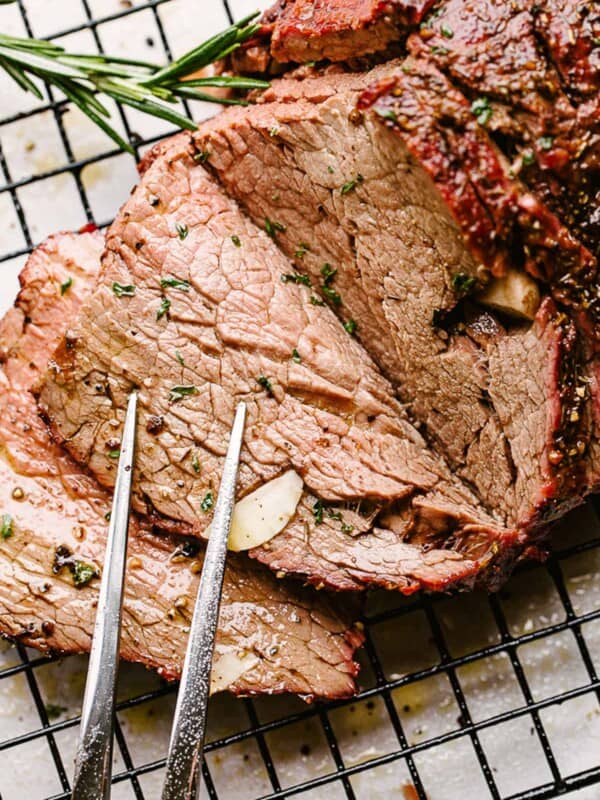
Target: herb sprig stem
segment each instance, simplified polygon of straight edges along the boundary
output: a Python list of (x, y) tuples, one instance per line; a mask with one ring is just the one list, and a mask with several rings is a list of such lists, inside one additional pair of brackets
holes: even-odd
[(110, 123), (110, 112), (99, 96), (104, 96), (153, 116), (161, 118), (183, 129), (195, 130), (196, 124), (172, 105), (182, 99), (199, 100), (228, 104), (246, 104), (242, 99), (217, 97), (205, 91), (208, 87), (241, 90), (267, 88), (268, 82), (238, 76), (222, 75), (187, 78), (186, 77), (224, 58), (253, 36), (260, 26), (254, 23), (257, 12), (248, 16), (189, 51), (165, 67), (150, 62), (107, 55), (72, 54), (53, 42), (41, 39), (15, 37), (0, 33), (0, 66), (20, 88), (35, 95), (39, 100), (43, 99), (39, 81), (43, 81), (59, 90), (122, 149), (133, 153), (133, 148)]

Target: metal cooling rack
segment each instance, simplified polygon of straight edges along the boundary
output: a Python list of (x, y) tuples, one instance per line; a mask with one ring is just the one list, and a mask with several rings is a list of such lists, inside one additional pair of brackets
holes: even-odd
[[(235, 798), (393, 798), (404, 800), (539, 800), (567, 795), (587, 800), (600, 797), (600, 585), (600, 527), (596, 504), (567, 519), (548, 564), (523, 567), (501, 594), (407, 599), (378, 593), (372, 597), (364, 620), (366, 635), (360, 693), (351, 701), (305, 707), (297, 700), (213, 698), (213, 730), (205, 750), (204, 793), (211, 800)], [(58, 710), (48, 704), (47, 672), (54, 669), (61, 682), (74, 660), (47, 659), (17, 644), (0, 670), (0, 688), (25, 684), (30, 723), (15, 734), (9, 718), (0, 742), (0, 800), (18, 798), (68, 798), (72, 768), (62, 740), (78, 726), (77, 708)], [(0, 202), (10, 198), (16, 233), (0, 258), (7, 268), (20, 266), (40, 237), (28, 219), (27, 190), (64, 175), (72, 176), (81, 207), (81, 223), (109, 224), (95, 209), (85, 171), (119, 155), (110, 145), (90, 154), (76, 155), (64, 117), (68, 105), (48, 88), (46, 99), (0, 121), (0, 135), (12, 125), (50, 114), (64, 151), (64, 162), (13, 178), (10, 160), (0, 142)], [(134, 713), (144, 713), (143, 730), (162, 702), (168, 717), (175, 689), (126, 666), (116, 734), (119, 755), (113, 796), (150, 800), (156, 795), (166, 748), (140, 750), (135, 741)], [(145, 15), (167, 57), (171, 52), (161, 7), (182, 5), (186, 0), (66, 0), (50, 4), (66, 11), (56, 29), (41, 33), (56, 38), (86, 33), (101, 51), (105, 26)], [(4, 770), (22, 748), (45, 743), (49, 754), (43, 766), (33, 763), (26, 793), (2, 782)], [(136, 133), (131, 112), (119, 109), (120, 122), (138, 154), (168, 131)], [(24, 33), (40, 35), (33, 22), (41, 0), (22, 0), (18, 4)], [(204, 31), (205, 2), (187, 0), (191, 26), (201, 35)], [(42, 770), (54, 770), (57, 789), (51, 796), (35, 788)], [(234, 18), (228, 0), (222, 0), (222, 24)], [(249, 10), (247, 0), (239, 0), (233, 10), (239, 16)]]

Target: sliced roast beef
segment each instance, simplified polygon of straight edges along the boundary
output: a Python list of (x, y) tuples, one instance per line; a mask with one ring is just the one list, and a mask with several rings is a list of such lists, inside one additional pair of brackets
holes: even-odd
[[(317, 584), (347, 588), (379, 583), (412, 592), (416, 587), (443, 588), (494, 580), (506, 570), (524, 542), (512, 528), (502, 526), (483, 510), (471, 492), (452, 475), (443, 460), (430, 452), (362, 348), (292, 267), (267, 234), (254, 226), (208, 175), (188, 135), (181, 135), (146, 162), (143, 180), (110, 230), (100, 281), (57, 353), (41, 397), (55, 432), (77, 459), (87, 464), (105, 486), (114, 480), (113, 448), (117, 447), (127, 394), (133, 384), (140, 388), (139, 468), (133, 496), (139, 511), (184, 533), (201, 534), (208, 524), (235, 404), (243, 396), (249, 409), (240, 476), (240, 495), (293, 467), (304, 479), (305, 495), (287, 529), (252, 554), (280, 572), (294, 572)], [(282, 232), (276, 218), (265, 223), (271, 238)], [(289, 554), (287, 563), (274, 563), (273, 552)]]
[[(547, 209), (505, 173), (500, 156), (463, 99), (432, 66), (413, 63), (401, 67), (378, 67), (376, 88), (362, 94), (364, 112), (356, 107), (369, 76), (345, 75), (274, 84), (263, 105), (225, 113), (206, 123), (195, 138), (212, 170), (259, 224), (266, 219), (278, 221), (276, 241), (295, 262), (301, 281), (304, 274), (354, 332), (391, 379), (417, 419), (424, 423), (424, 433), (505, 524), (531, 527), (555, 516), (580, 497), (584, 483), (579, 465), (589, 438), (589, 420), (584, 413), (566, 437), (565, 422), (568, 396), (563, 376), (578, 373), (573, 324), (547, 299), (533, 325), (498, 331), (516, 376), (471, 336), (458, 313), (463, 300), (490, 277), (478, 257), (498, 274), (509, 269), (512, 254), (518, 251), (532, 272), (553, 272), (562, 256), (565, 265), (588, 257)], [(514, 404), (511, 409), (500, 406), (503, 396)], [(530, 431), (531, 441), (518, 432)], [(560, 230), (561, 248), (554, 240)]]
[[(1, 371), (0, 416), (2, 535), (0, 539), (0, 632), (44, 651), (84, 652), (89, 649), (97, 603), (98, 575), (102, 565), (110, 497), (62, 451), (51, 443), (28, 388), (45, 369), (50, 353), (64, 330), (65, 320), (74, 315), (95, 279), (104, 240), (100, 234), (62, 234), (47, 241), (30, 258), (21, 278), (22, 288), (17, 304), (0, 324)], [(267, 570), (232, 555), (227, 566), (213, 677), (213, 690), (228, 689), (237, 693), (295, 692), (311, 697), (341, 697), (353, 694), (356, 669), (351, 656), (363, 637), (351, 626), (352, 602), (345, 600), (344, 609), (323, 595), (278, 582)], [(179, 676), (202, 557), (198, 543), (155, 535), (135, 522), (130, 541), (121, 648), (123, 657), (156, 668), (168, 679)]]

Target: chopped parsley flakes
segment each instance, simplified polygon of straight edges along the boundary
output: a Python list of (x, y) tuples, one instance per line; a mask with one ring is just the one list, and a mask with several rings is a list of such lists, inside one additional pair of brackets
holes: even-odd
[(184, 240), (188, 236), (189, 232), (188, 226), (186, 224), (176, 223), (176, 229), (180, 240)]
[(70, 275), (65, 281), (61, 283), (60, 288), (60, 292), (61, 296), (64, 296), (65, 294), (73, 284), (73, 279)]
[(294, 254), (295, 258), (302, 259), (306, 253), (311, 249), (308, 244), (304, 242), (300, 242), (297, 249)]
[(318, 525), (322, 524), (323, 520), (324, 510), (322, 500), (319, 499), (314, 502), (313, 508), (313, 512), (315, 524)]
[(363, 182), (364, 178), (359, 172), (355, 178), (347, 182), (342, 186), (340, 191), (341, 195), (345, 195), (354, 190), (358, 184)]
[(292, 354), (292, 360), (296, 363), (300, 363), (301, 361), (301, 357), (297, 349), (293, 347)]
[(91, 565), (85, 562), (76, 560), (71, 569), (75, 586), (79, 588), (84, 586), (90, 582), (94, 578), (98, 576), (96, 569)]
[(267, 394), (272, 396), (272, 383), (267, 377), (263, 376), (259, 376), (256, 380), (259, 385), (267, 392)]
[(281, 276), (281, 281), (284, 283), (292, 283), (301, 284), (307, 286), (311, 286), (311, 282), (309, 276), (299, 273), (283, 273)]
[(473, 101), (471, 105), (471, 110), (480, 125), (485, 126), (489, 121), (492, 115), (493, 111), (486, 97), (481, 97)]
[(347, 333), (351, 335), (354, 335), (357, 329), (357, 324), (354, 319), (350, 319), (344, 323), (343, 326)]
[(2, 520), (0, 528), (0, 537), (4, 540), (10, 538), (13, 534), (13, 522), (12, 518), (9, 514), (5, 514), (2, 516)]
[(169, 393), (169, 401), (173, 403), (181, 400), (185, 397), (194, 395), (198, 393), (198, 388), (194, 385), (179, 385), (172, 387)]
[(129, 296), (134, 296), (136, 292), (136, 286), (131, 284), (127, 285), (121, 284), (117, 282), (112, 282), (112, 290), (114, 294), (118, 297)]
[(475, 278), (464, 273), (457, 273), (452, 278), (451, 283), (452, 287), (457, 294), (462, 295), (468, 294), (472, 290), (476, 283), (476, 279)]
[(549, 136), (543, 136), (537, 139), (537, 143), (540, 149), (547, 151), (551, 149), (553, 145), (554, 141), (553, 137)]
[(242, 245), (241, 241), (239, 236), (235, 235), (231, 235), (231, 240), (236, 247), (240, 248)]
[(166, 287), (177, 289), (182, 291), (189, 292), (190, 288), (190, 283), (187, 281), (178, 279), (172, 276), (165, 278), (161, 279), (160, 284), (162, 288), (168, 288)]
[(209, 491), (208, 491), (201, 502), (200, 507), (203, 512), (207, 512), (211, 510), (214, 504), (213, 494)]
[(167, 298), (162, 298), (162, 300), (156, 315), (156, 321), (160, 320), (169, 310), (171, 305), (171, 301)]
[(196, 162), (201, 163), (206, 163), (210, 156), (210, 152), (206, 150), (202, 151), (200, 151), (195, 154), (193, 158)]
[(265, 230), (268, 235), (274, 240), (278, 232), (286, 232), (286, 226), (282, 223), (276, 221), (272, 221), (267, 216), (265, 219)]
[(191, 462), (194, 472), (199, 473), (200, 473), (201, 469), (198, 453), (195, 449), (192, 454)]

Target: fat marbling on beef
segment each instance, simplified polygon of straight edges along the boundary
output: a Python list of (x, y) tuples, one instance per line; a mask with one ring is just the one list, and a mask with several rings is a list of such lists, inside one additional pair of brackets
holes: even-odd
[(104, 486), (113, 484), (115, 471), (109, 452), (117, 445), (127, 395), (134, 384), (139, 387), (140, 419), (137, 478), (134, 482), (134, 502), (139, 512), (183, 533), (201, 534), (210, 521), (211, 502), (218, 488), (226, 438), (238, 398), (246, 399), (248, 415), (238, 489), (242, 495), (292, 467), (303, 477), (306, 491), (294, 518), (283, 532), (253, 554), (280, 572), (296, 573), (315, 583), (348, 589), (378, 583), (407, 592), (472, 584), (478, 577), (491, 583), (504, 573), (520, 548), (519, 534), (487, 515), (473, 495), (426, 446), (386, 382), (353, 336), (295, 272), (271, 239), (282, 233), (278, 219), (263, 221), (269, 235), (247, 219), (203, 168), (203, 157), (185, 133), (162, 145), (146, 166), (142, 181), (111, 227), (98, 284), (56, 354), (40, 398), (55, 433), (77, 459), (89, 466)]
[[(21, 275), (22, 288), (16, 304), (0, 324), (0, 382), (1, 510), (4, 534), (0, 538), (0, 632), (46, 652), (76, 653), (89, 651), (97, 600), (98, 581), (90, 577), (102, 567), (110, 496), (60, 448), (50, 442), (29, 389), (42, 372), (64, 329), (65, 320), (73, 316), (90, 291), (97, 275), (104, 239), (99, 233), (55, 235), (33, 253)], [(292, 692), (311, 697), (341, 697), (353, 694), (356, 668), (351, 656), (363, 637), (352, 625), (352, 602), (337, 603), (320, 594), (275, 580), (269, 571), (240, 557), (230, 556), (226, 573), (213, 672), (213, 690), (228, 689), (238, 694)], [(181, 669), (202, 556), (198, 543), (153, 533), (134, 521), (129, 548), (121, 647), (122, 657), (158, 669), (166, 678), (177, 678)]]

